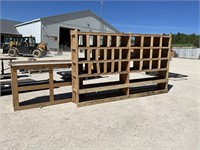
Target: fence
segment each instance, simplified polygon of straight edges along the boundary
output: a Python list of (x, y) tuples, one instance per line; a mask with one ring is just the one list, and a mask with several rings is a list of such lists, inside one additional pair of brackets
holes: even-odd
[(182, 58), (197, 59), (199, 58), (200, 54), (200, 48), (172, 48), (175, 52), (177, 55), (177, 57)]

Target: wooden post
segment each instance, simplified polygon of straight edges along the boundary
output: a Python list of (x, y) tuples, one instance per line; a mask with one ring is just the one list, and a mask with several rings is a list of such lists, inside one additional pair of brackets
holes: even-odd
[(54, 85), (53, 81), (54, 83), (53, 78), (53, 67), (49, 67), (49, 86), (50, 98), (50, 102), (53, 102), (54, 100)]
[(12, 89), (13, 103), (14, 110), (16, 110), (19, 106), (19, 101), (18, 88), (17, 73), (17, 69), (15, 67), (11, 67), (11, 73), (12, 85)]

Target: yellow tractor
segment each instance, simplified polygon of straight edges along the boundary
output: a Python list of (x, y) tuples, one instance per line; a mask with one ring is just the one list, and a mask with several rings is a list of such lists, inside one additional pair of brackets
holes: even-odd
[(45, 43), (41, 43), (37, 44), (35, 39), (36, 38), (31, 36), (29, 37), (21, 37), (19, 40), (19, 42), (16, 42), (10, 41), (9, 45), (9, 49), (8, 52), (9, 56), (13, 57), (20, 56), (20, 55), (23, 56), (33, 56), (37, 58), (39, 58), (45, 56), (47, 52), (47, 47)]

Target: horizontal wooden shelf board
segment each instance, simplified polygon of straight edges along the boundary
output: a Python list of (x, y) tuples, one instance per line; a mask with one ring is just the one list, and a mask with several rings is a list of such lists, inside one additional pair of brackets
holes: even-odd
[(132, 69), (131, 68), (130, 73), (144, 72), (150, 72), (163, 71), (167, 71), (167, 68), (163, 68), (161, 69), (142, 69), (144, 70), (134, 69), (136, 70)]
[(169, 82), (168, 81), (167, 79), (151, 78), (147, 78), (143, 79), (140, 79), (130, 80), (129, 86), (135, 87), (138, 86), (150, 84), (165, 83)]
[(98, 104), (104, 103), (117, 101), (120, 100), (124, 100), (128, 98), (127, 96), (117, 96), (119, 97), (106, 98), (95, 100), (87, 101), (78, 103), (77, 106), (80, 107), (93, 105)]
[(132, 32), (131, 37), (137, 36), (138, 37), (143, 37), (141, 36), (148, 37), (163, 37), (170, 38), (170, 35), (156, 34), (139, 34), (135, 33), (133, 34)]
[(108, 60), (91, 60), (89, 61), (85, 60), (81, 59), (83, 60), (79, 60), (78, 64), (92, 63), (98, 63), (111, 62), (128, 62), (131, 60), (127, 59), (116, 59), (110, 60), (112, 59)]
[(44, 103), (49, 102), (50, 105), (51, 103), (54, 104), (64, 101), (66, 101), (70, 100), (72, 96), (71, 92), (68, 93), (59, 94), (55, 94), (54, 97), (54, 101), (49, 101), (49, 95), (41, 96), (33, 98), (28, 100), (24, 100), (19, 102), (19, 106), (31, 105), (36, 104), (40, 104)]
[(116, 82), (111, 82), (99, 83), (93, 84), (83, 85), (81, 88), (83, 89), (79, 89), (79, 94), (88, 93), (100, 91), (112, 90), (117, 89), (127, 88), (128, 86), (128, 84), (123, 84), (118, 81), (114, 81)]
[(166, 46), (158, 46), (160, 47), (152, 46), (148, 46), (150, 47), (146, 46), (147, 47), (142, 46), (131, 46), (132, 51), (133, 50), (138, 49), (143, 49), (144, 50), (149, 49), (147, 50), (154, 49), (170, 49), (170, 47)]
[(96, 47), (98, 46), (92, 47), (93, 46), (88, 47), (82, 46), (84, 47), (78, 46), (78, 50), (80, 51), (81, 50), (94, 50), (99, 49), (97, 50), (104, 49), (111, 49), (120, 50), (118, 49), (128, 50), (132, 48), (128, 46), (118, 46), (120, 47), (115, 46), (111, 47), (113, 46), (107, 47), (104, 46), (100, 47), (102, 46)]
[(159, 94), (167, 93), (169, 91), (165, 89), (160, 89), (162, 90), (157, 90), (145, 91), (141, 91), (137, 93), (130, 93), (129, 98), (136, 98), (141, 97), (154, 95)]
[(92, 92), (94, 93), (82, 94), (80, 96), (80, 102), (92, 101), (92, 100), (107, 99), (105, 98), (111, 99), (115, 97), (123, 96), (126, 97), (128, 96), (120, 92), (120, 90), (106, 90), (108, 91)]
[(53, 105), (65, 103), (72, 102), (72, 98), (63, 98), (65, 99), (60, 99), (52, 102), (48, 101), (44, 102), (37, 102), (33, 103), (32, 101), (32, 103), (28, 102), (21, 102), (19, 107), (14, 107), (14, 111), (23, 110), (32, 108), (36, 108), (48, 106)]
[[(130, 37), (128, 36), (135, 37), (133, 36), (142, 37), (140, 36), (149, 37), (153, 37), (151, 36), (155, 37), (159, 37), (170, 38), (170, 35), (156, 34), (147, 34), (133, 33), (109, 33), (95, 32), (77, 32), (77, 35), (92, 35), (107, 36), (125, 36)], [(75, 32), (72, 32), (72, 35), (75, 35)]]
[(24, 66), (29, 65), (27, 66), (36, 65), (50, 65), (65, 64), (71, 64), (71, 60), (50, 60), (46, 61), (45, 60), (41, 61), (14, 61), (9, 64), (12, 66)]
[(100, 35), (105, 36), (130, 36), (130, 34), (128, 33), (109, 33), (95, 32), (77, 32), (78, 35), (97, 35), (102, 36)]
[(142, 59), (138, 58), (130, 58), (130, 61), (144, 61), (157, 60), (167, 60), (171, 59), (167, 57), (163, 57), (161, 58), (140, 58)]
[(93, 77), (103, 75), (109, 75), (122, 74), (128, 74), (128, 72), (126, 71), (122, 71), (120, 72), (116, 72), (102, 73), (88, 74), (82, 74), (77, 76), (80, 78), (89, 77)]
[(165, 89), (160, 89), (157, 84), (153, 84), (155, 85), (147, 85), (135, 87), (131, 87), (130, 90), (130, 96), (132, 94), (136, 94), (146, 92), (156, 91), (160, 90), (164, 90)]

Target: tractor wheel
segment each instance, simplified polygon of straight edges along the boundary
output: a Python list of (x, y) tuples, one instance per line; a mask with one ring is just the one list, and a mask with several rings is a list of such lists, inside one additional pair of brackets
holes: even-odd
[(32, 53), (35, 58), (39, 58), (42, 57), (43, 54), (41, 50), (37, 49), (35, 49), (35, 51), (34, 49)]
[(18, 54), (17, 50), (12, 48), (13, 49), (9, 49), (8, 52), (9, 56), (14, 57), (18, 56)]

